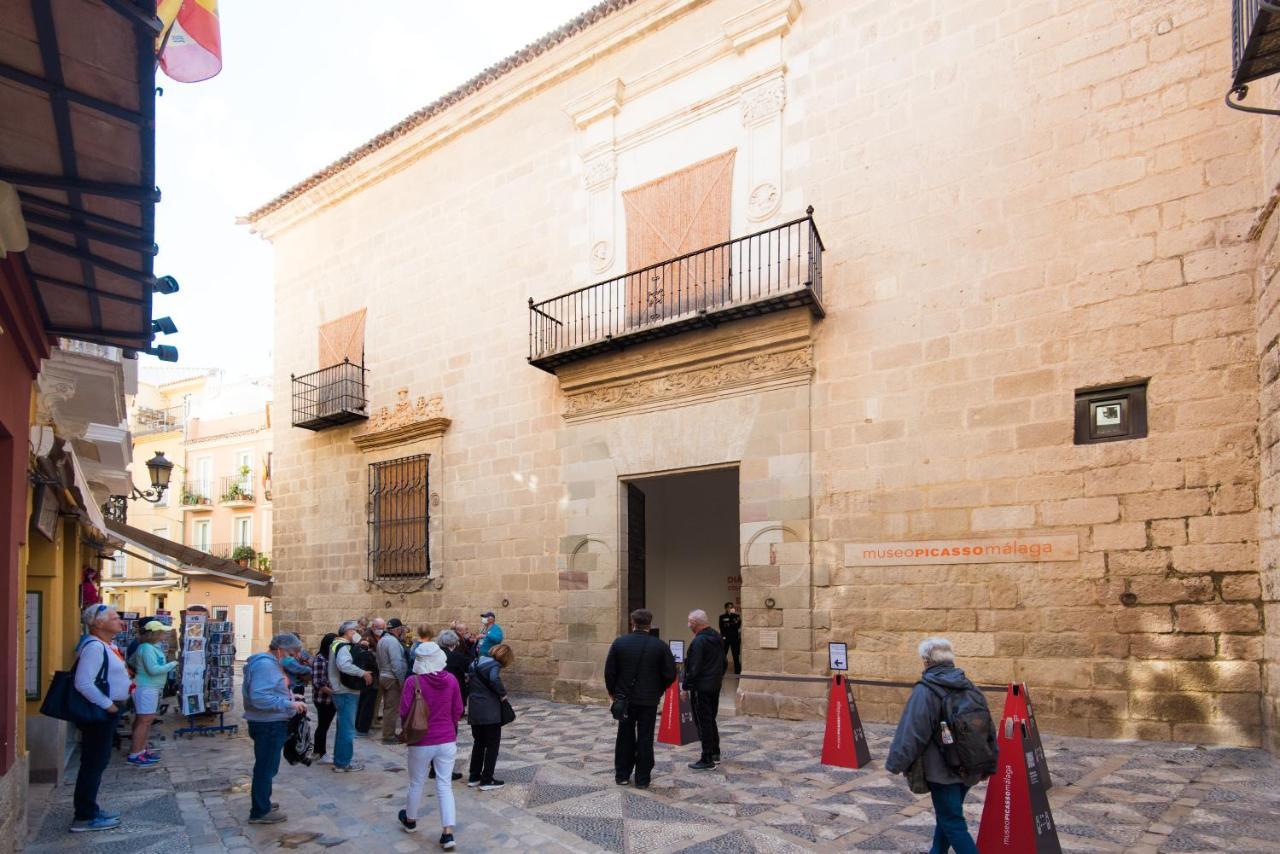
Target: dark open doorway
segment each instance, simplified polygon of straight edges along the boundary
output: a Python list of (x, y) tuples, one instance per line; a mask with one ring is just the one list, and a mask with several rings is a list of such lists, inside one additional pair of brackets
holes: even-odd
[(624, 482), (624, 539), (627, 556), (623, 566), (624, 604), (627, 613), (641, 606), (654, 611), (654, 624), (663, 640), (688, 639), (687, 614), (696, 607), (706, 611), (714, 627), (726, 601), (738, 602), (739, 478), (736, 466), (642, 477)]

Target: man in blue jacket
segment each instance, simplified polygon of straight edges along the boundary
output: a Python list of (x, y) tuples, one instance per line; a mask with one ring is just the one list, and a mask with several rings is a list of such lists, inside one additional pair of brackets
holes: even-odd
[(254, 747), (255, 762), (252, 774), (250, 824), (273, 824), (285, 821), (287, 817), (271, 803), (272, 781), (278, 771), (283, 748), (287, 739), (290, 719), (296, 715), (306, 713), (306, 703), (294, 700), (282, 662), (286, 657), (299, 655), (302, 645), (297, 636), (288, 632), (275, 635), (270, 642), (268, 652), (253, 655), (245, 662), (242, 689), (244, 715)]
[(481, 614), (482, 622), (480, 639), (476, 647), (477, 657), (481, 657), (489, 655), (492, 649), (504, 641), (504, 633), (501, 627), (497, 624), (494, 612), (486, 611)]

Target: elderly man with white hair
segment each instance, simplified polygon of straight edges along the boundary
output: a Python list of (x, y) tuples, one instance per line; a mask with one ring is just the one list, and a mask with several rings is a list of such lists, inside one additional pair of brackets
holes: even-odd
[(694, 634), (686, 656), (682, 688), (690, 696), (692, 712), (701, 743), (701, 755), (698, 761), (688, 765), (695, 770), (711, 770), (721, 761), (717, 717), (720, 691), (725, 671), (725, 657), (722, 637), (709, 624), (705, 610), (697, 609), (689, 613), (688, 626)]
[[(921, 641), (918, 650), (924, 669), (921, 679), (916, 683), (904, 709), (885, 763), (888, 772), (907, 774), (916, 762), (920, 761), (935, 812), (935, 831), (931, 854), (944, 854), (952, 848), (958, 854), (977, 854), (977, 848), (968, 830), (962, 805), (969, 789), (995, 770), (996, 737), (985, 697), (955, 664), (955, 655), (949, 640), (935, 637)], [(965, 767), (966, 760), (976, 767)]]
[(130, 679), (123, 655), (113, 640), (125, 628), (115, 607), (97, 603), (84, 609), (81, 617), (86, 633), (77, 647), (77, 660), (74, 667), (74, 688), (95, 708), (101, 710), (98, 721), (77, 724), (81, 732), (81, 760), (74, 791), (74, 816), (70, 831), (85, 832), (108, 830), (120, 826), (120, 815), (99, 809), (97, 796), (103, 773), (110, 761), (114, 734), (122, 706), (129, 696)]

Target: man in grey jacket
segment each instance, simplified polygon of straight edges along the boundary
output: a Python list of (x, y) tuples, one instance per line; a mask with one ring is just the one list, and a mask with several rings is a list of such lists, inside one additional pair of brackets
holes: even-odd
[(273, 778), (278, 773), (282, 751), (288, 736), (289, 722), (294, 715), (307, 713), (305, 703), (294, 700), (286, 674), (281, 663), (284, 658), (300, 653), (302, 644), (297, 636), (287, 632), (275, 635), (270, 642), (269, 652), (252, 655), (244, 664), (242, 690), (244, 715), (254, 747), (254, 765), (252, 774), (250, 824), (272, 824), (286, 821), (286, 816), (272, 805), (271, 798)]
[[(929, 788), (935, 812), (934, 852), (946, 852), (950, 846), (958, 854), (977, 854), (977, 848), (968, 830), (963, 811), (963, 801), (969, 789), (981, 780), (978, 774), (958, 775), (947, 763), (935, 739), (943, 713), (943, 698), (947, 691), (966, 691), (975, 689), (973, 684), (954, 663), (955, 657), (950, 641), (943, 638), (928, 638), (919, 645), (918, 651), (924, 667), (921, 683), (915, 685), (904, 709), (885, 763), (885, 769), (891, 773), (907, 773), (917, 758), (922, 758), (924, 775)], [(995, 749), (995, 732), (992, 728), (989, 739), (993, 753)]]
[(334, 772), (362, 771), (364, 766), (352, 761), (355, 732), (356, 709), (361, 691), (345, 685), (340, 677), (345, 676), (362, 681), (366, 686), (373, 683), (373, 674), (355, 665), (351, 653), (351, 645), (360, 641), (356, 620), (347, 620), (339, 626), (338, 635), (331, 648), (329, 674), (336, 710), (337, 728), (334, 745)]
[(399, 743), (396, 733), (399, 720), (399, 710), (402, 690), (408, 671), (402, 639), (405, 629), (399, 618), (393, 618), (387, 622), (385, 632), (378, 641), (376, 651), (382, 707), (382, 742), (389, 744)]

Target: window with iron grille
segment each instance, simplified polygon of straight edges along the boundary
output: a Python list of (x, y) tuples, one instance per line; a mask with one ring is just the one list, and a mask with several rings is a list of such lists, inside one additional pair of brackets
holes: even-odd
[(426, 579), (430, 573), (428, 524), (429, 520), (428, 455), (421, 454), (369, 465), (368, 507), (368, 578), (375, 581)]

